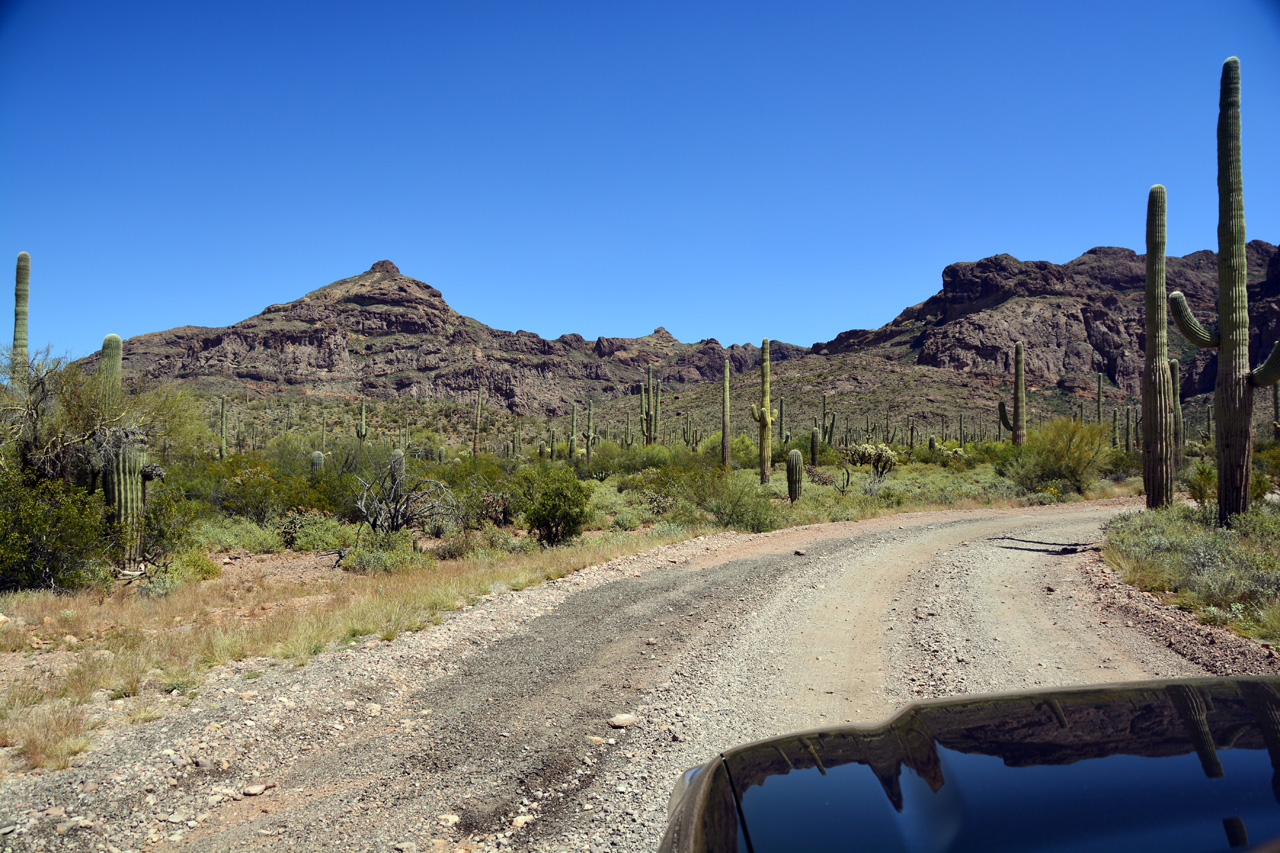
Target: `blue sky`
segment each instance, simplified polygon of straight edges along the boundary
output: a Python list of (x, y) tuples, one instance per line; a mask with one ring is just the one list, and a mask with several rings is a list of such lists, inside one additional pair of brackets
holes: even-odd
[(224, 326), (390, 258), (404, 273), (437, 286), (455, 309), (499, 329), (630, 337), (664, 325), (682, 341), (758, 342), (764, 336), (808, 346), (851, 328), (876, 327), (939, 290), (944, 265), (999, 253), (1065, 263), (1096, 244), (1142, 248), (1147, 189), (1156, 181), (1169, 187), (1169, 254), (1216, 247), (1215, 123), (1221, 62), (1241, 56), (1246, 214), (1250, 238), (1280, 240), (1280, 1), (970, 3), (678, 2), (179, 2), (5, 0), (0, 5), (0, 188), (0, 259), (32, 253), (31, 342), (79, 356), (96, 349), (107, 332), (128, 336), (186, 324)]

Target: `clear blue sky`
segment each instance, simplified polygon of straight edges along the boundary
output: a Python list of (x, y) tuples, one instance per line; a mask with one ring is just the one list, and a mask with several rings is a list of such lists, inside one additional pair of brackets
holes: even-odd
[[(187, 324), (224, 326), (389, 258), (405, 273), (438, 287), (456, 310), (500, 329), (637, 337), (663, 324), (682, 341), (758, 342), (764, 336), (806, 345), (851, 328), (877, 327), (939, 289), (944, 265), (1000, 253), (1064, 263), (1096, 244), (1142, 248), (1146, 191), (1157, 181), (1169, 187), (1169, 253), (1216, 248), (1215, 124), (1220, 63), (1232, 54), (1242, 62), (1245, 198), (1249, 236), (1280, 244), (1280, 1), (959, 3), (751, 2), (368, 2), (5, 0), (0, 6), (0, 258), (9, 270), (19, 250), (32, 253), (31, 342), (80, 356), (96, 349), (107, 332), (128, 336)], [(11, 289), (0, 285), (0, 338), (7, 339)]]

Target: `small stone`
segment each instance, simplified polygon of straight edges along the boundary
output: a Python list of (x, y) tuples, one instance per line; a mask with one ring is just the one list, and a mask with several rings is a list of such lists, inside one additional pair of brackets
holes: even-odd
[(356, 708), (356, 704), (354, 700), (348, 700), (344, 702), (344, 709), (348, 711), (354, 711)]
[(241, 792), (246, 796), (258, 796), (262, 794), (266, 791), (266, 785), (262, 784), (255, 784), (244, 787)]
[(520, 815), (513, 819), (512, 826), (515, 828), (520, 828), (533, 821), (537, 818), (533, 815)]
[(173, 813), (168, 816), (167, 821), (170, 823), (179, 824), (185, 822), (185, 818), (181, 814)]
[(441, 826), (449, 827), (459, 823), (460, 817), (455, 814), (443, 814), (439, 816), (438, 821)]
[(798, 549), (794, 552), (796, 556), (806, 556), (807, 551), (802, 549)]
[(57, 835), (66, 835), (71, 829), (76, 828), (76, 823), (73, 821), (65, 821), (57, 824), (55, 828)]
[(403, 841), (394, 845), (394, 849), (403, 853), (416, 853), (418, 849), (417, 844), (412, 841)]
[(66, 645), (70, 646), (74, 646), (79, 643), (79, 639), (73, 635), (69, 634), (63, 637), (63, 641)]
[(377, 703), (369, 703), (365, 709), (366, 714), (373, 717), (381, 716), (382, 706)]
[(616, 715), (608, 720), (608, 726), (615, 728), (623, 728), (635, 725), (640, 721), (636, 715), (628, 713), (624, 713)]
[(603, 745), (605, 742), (604, 738), (596, 736), (588, 736), (587, 739), (592, 743), (598, 745)]
[(55, 806), (47, 809), (44, 813), (45, 817), (61, 818), (66, 816), (65, 808)]

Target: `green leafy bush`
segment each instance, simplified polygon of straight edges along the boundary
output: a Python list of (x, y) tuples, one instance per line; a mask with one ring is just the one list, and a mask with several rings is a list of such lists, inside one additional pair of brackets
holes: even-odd
[(220, 551), (244, 550), (250, 553), (278, 553), (286, 549), (278, 530), (260, 525), (248, 519), (218, 516), (199, 520), (195, 526), (193, 536), (194, 543), (207, 550)]
[(436, 559), (433, 555), (421, 552), (415, 546), (409, 531), (399, 531), (392, 533), (381, 533), (368, 536), (346, 554), (342, 560), (342, 568), (347, 571), (363, 574), (417, 570), (427, 570), (435, 567)]
[(590, 500), (591, 486), (578, 480), (571, 469), (535, 466), (522, 469), (514, 479), (527, 529), (538, 537), (544, 545), (553, 546), (579, 535), (591, 515)]
[(24, 475), (10, 465), (0, 465), (0, 592), (27, 589), (73, 589), (106, 584), (112, 576), (102, 557), (106, 545), (101, 499), (59, 480), (38, 480)]
[(997, 471), (1015, 482), (1025, 493), (1032, 494), (1053, 490), (1060, 494), (1066, 491), (1084, 493), (1098, 481), (1103, 461), (1110, 450), (1110, 429), (1108, 425), (1083, 423), (1069, 418), (1061, 418), (1029, 432), (1026, 444), (997, 465)]
[(749, 532), (765, 532), (776, 529), (784, 523), (784, 512), (771, 500), (771, 494), (758, 484), (751, 482), (752, 475), (723, 475), (705, 480), (705, 491), (700, 505), (713, 515), (716, 523), (725, 528)]
[(293, 551), (315, 551), (335, 549), (353, 545), (357, 537), (357, 527), (345, 524), (330, 512), (304, 507), (297, 507), (288, 511), (276, 526), (284, 546)]

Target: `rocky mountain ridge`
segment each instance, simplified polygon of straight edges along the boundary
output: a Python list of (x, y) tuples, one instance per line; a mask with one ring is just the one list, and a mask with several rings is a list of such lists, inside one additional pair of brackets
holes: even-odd
[[(600, 401), (637, 394), (650, 364), (669, 389), (720, 380), (726, 356), (735, 375), (756, 368), (760, 351), (754, 344), (723, 346), (714, 339), (682, 344), (662, 327), (645, 337), (588, 339), (573, 333), (549, 341), (529, 331), (501, 331), (453, 311), (437, 288), (402, 274), (394, 264), (383, 259), (361, 274), (340, 280), (225, 328), (184, 327), (132, 337), (125, 345), (125, 373), (161, 380), (177, 380), (206, 393), (469, 400), (479, 391), (487, 403), (518, 415), (559, 416), (589, 399)], [(1007, 254), (946, 266), (940, 292), (876, 330), (852, 330), (807, 349), (775, 341), (770, 350), (774, 362), (816, 359), (847, 353), (956, 372), (974, 387), (992, 387), (1011, 376), (1013, 343), (1025, 341), (1027, 378), (1032, 387), (1088, 396), (1099, 372), (1126, 395), (1138, 393), (1143, 359), (1145, 257), (1125, 248), (1098, 247), (1065, 264), (1019, 260)], [(1247, 245), (1255, 364), (1280, 337), (1280, 252), (1271, 244), (1257, 239)], [(1181, 289), (1204, 324), (1212, 326), (1216, 311), (1216, 254), (1208, 250), (1166, 259), (1168, 290)], [(1193, 349), (1171, 328), (1170, 347), (1183, 364), (1183, 397), (1213, 389), (1215, 351)]]
[[(848, 330), (831, 341), (812, 345), (816, 354), (848, 352), (877, 353), (894, 360), (974, 374), (1011, 375), (1014, 343), (1025, 342), (1028, 381), (1043, 386), (1055, 385), (1067, 393), (1094, 389), (1096, 373), (1104, 373), (1113, 385), (1130, 395), (1139, 393), (1145, 338), (1144, 310), (1145, 256), (1126, 248), (1096, 247), (1066, 264), (1019, 260), (1005, 253), (974, 262), (954, 263), (943, 269), (943, 290), (924, 302), (904, 310), (896, 319), (876, 330)], [(1247, 245), (1251, 323), (1251, 354), (1256, 364), (1268, 353), (1280, 330), (1280, 252), (1270, 243), (1256, 239)], [(1167, 291), (1181, 290), (1203, 323), (1211, 327), (1217, 314), (1217, 254), (1207, 250), (1165, 259)], [(1217, 361), (1213, 350), (1197, 350), (1184, 341), (1170, 320), (1170, 351), (1181, 360), (1184, 397), (1212, 391)]]
[[(499, 405), (515, 414), (553, 416), (567, 413), (575, 400), (602, 399), (637, 393), (650, 365), (664, 383), (693, 383), (721, 378), (726, 356), (738, 374), (759, 363), (759, 348), (751, 344), (722, 347), (714, 338), (684, 345), (662, 327), (641, 338), (598, 338), (593, 342), (573, 333), (549, 341), (529, 331), (501, 331), (453, 311), (437, 288), (403, 275), (391, 261), (381, 260), (364, 273), (326, 285), (290, 303), (269, 306), (259, 314), (225, 328), (183, 327), (131, 337), (124, 348), (124, 372), (153, 379), (180, 381), (208, 393), (245, 393), (267, 396), (283, 393), (376, 398), (473, 399), (478, 389), (488, 405)], [(771, 345), (771, 357), (778, 361), (806, 356), (805, 348), (779, 342)]]

